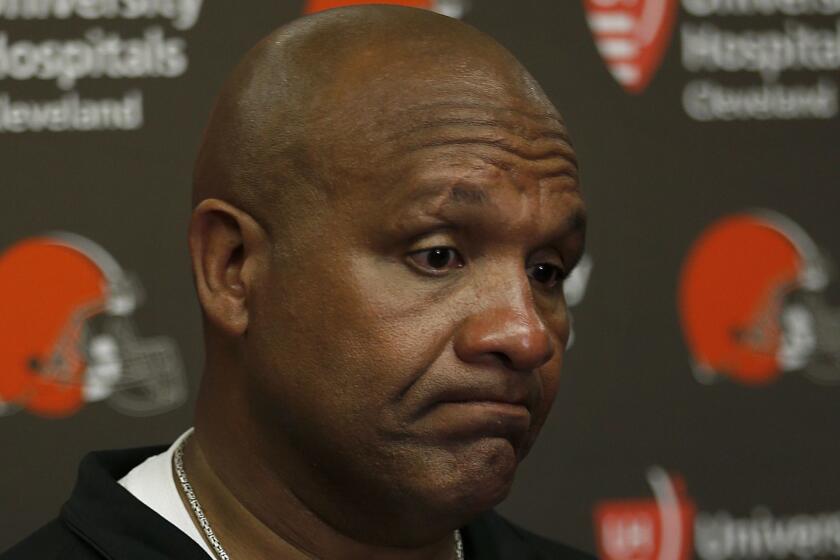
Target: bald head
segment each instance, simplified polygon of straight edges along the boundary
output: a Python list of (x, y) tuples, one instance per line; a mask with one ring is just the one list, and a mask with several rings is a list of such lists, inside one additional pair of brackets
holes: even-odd
[(456, 110), (461, 120), (479, 119), (480, 108), (490, 106), (560, 121), (558, 115), (537, 84), (512, 55), (490, 37), (461, 22), (424, 10), (393, 6), (369, 5), (330, 10), (304, 18), (271, 33), (249, 52), (223, 87), (204, 135), (194, 174), (193, 203), (209, 198), (222, 199), (250, 214), (269, 231), (297, 197), (318, 197), (338, 186), (344, 176), (370, 173), (374, 156), (387, 157), (387, 145), (409, 132), (429, 126), (432, 113), (437, 120), (452, 121)]
[[(314, 537), (307, 545), (313, 557), (393, 557), (371, 553), (364, 546), (397, 546), (400, 558), (448, 557), (453, 529), (499, 502), (508, 492), (517, 465), (533, 443), (555, 396), (569, 325), (561, 284), (582, 253), (584, 204), (579, 191), (575, 159), (562, 120), (533, 79), (501, 45), (466, 24), (426, 11), (382, 5), (324, 11), (275, 31), (251, 51), (226, 83), (211, 117), (197, 163), (190, 244), (196, 287), (205, 317), (206, 360), (196, 415), (196, 435), (220, 479), (245, 503), (258, 506), (260, 526)], [(345, 537), (297, 528), (311, 524), (320, 519)], [(432, 547), (416, 556), (403, 555), (405, 547)], [(493, 401), (507, 405), (502, 409), (475, 404)]]

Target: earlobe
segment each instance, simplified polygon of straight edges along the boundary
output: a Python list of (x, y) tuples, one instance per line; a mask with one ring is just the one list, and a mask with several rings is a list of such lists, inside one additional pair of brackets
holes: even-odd
[(249, 304), (256, 286), (261, 261), (265, 252), (266, 236), (261, 226), (247, 213), (226, 202), (216, 199), (205, 199), (194, 208), (189, 228), (189, 243), (194, 277), (199, 301), (209, 322), (222, 331), (232, 336), (240, 336), (247, 331), (249, 317)]

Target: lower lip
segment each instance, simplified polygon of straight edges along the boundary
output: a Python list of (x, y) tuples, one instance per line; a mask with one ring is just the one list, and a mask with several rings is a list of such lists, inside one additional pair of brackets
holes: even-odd
[(460, 401), (456, 402), (442, 402), (437, 404), (426, 417), (426, 421), (432, 423), (434, 427), (445, 433), (461, 435), (518, 436), (530, 429), (531, 415), (528, 409), (524, 405), (495, 401)]

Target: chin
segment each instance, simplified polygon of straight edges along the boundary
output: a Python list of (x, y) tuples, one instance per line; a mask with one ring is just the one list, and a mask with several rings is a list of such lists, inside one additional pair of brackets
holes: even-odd
[(519, 462), (517, 450), (508, 440), (501, 438), (486, 438), (467, 445), (455, 452), (456, 461), (447, 465), (450, 470), (441, 482), (437, 496), (441, 503), (442, 509), (467, 518), (493, 508), (508, 496), (513, 483), (514, 477)]
[[(394, 475), (389, 484), (378, 489), (384, 492), (382, 498), (390, 504), (382, 525), (390, 527), (389, 531), (377, 537), (394, 546), (417, 546), (430, 543), (449, 532), (468, 523), (478, 515), (493, 508), (506, 498), (511, 489), (518, 464), (518, 449), (507, 439), (500, 437), (484, 437), (452, 444), (424, 446), (413, 450), (408, 458), (392, 471)], [(396, 535), (401, 539), (391, 541)]]

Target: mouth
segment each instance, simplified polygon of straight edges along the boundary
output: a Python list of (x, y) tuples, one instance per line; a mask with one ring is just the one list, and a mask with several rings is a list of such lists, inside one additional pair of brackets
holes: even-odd
[(436, 393), (430, 401), (436, 404), (464, 404), (484, 406), (496, 406), (501, 409), (509, 408), (514, 409), (523, 408), (530, 413), (535, 402), (534, 392), (530, 391), (524, 385), (508, 383), (488, 384), (481, 385), (477, 384), (471, 385), (457, 385), (443, 389)]
[(531, 412), (523, 405), (497, 401), (473, 400), (441, 402), (431, 408), (421, 421), (420, 426), (437, 441), (459, 444), (492, 438), (506, 440), (518, 455), (523, 444), (526, 440), (532, 423)]
[(457, 439), (483, 437), (501, 437), (509, 440), (517, 447), (531, 427), (533, 404), (535, 400), (528, 391), (521, 388), (513, 388), (499, 385), (480, 387), (455, 387), (436, 393), (423, 410), (420, 420), (424, 427), (447, 439), (453, 438)]

